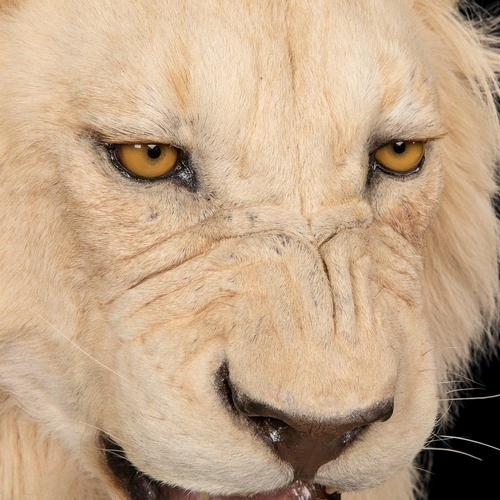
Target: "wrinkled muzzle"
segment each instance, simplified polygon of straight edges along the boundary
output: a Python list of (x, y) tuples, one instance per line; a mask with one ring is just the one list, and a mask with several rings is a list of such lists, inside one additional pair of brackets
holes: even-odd
[[(187, 232), (167, 239), (141, 257), (141, 272), (112, 306), (112, 326), (117, 335), (115, 368), (118, 373), (133, 374), (134, 383), (116, 379), (118, 414), (107, 415), (109, 433), (121, 439), (131, 461), (152, 476), (202, 491), (220, 480), (220, 493), (229, 494), (254, 490), (257, 475), (260, 490), (280, 488), (297, 478), (313, 480), (321, 466), (338, 457), (357, 435), (375, 422), (388, 420), (392, 413), (398, 363), (398, 339), (395, 313), (387, 314), (388, 300), (376, 278), (377, 262), (373, 262), (369, 249), (375, 235), (366, 205), (356, 204), (318, 215), (311, 223), (274, 208), (243, 210), (209, 220)], [(197, 470), (209, 471), (201, 478)]]

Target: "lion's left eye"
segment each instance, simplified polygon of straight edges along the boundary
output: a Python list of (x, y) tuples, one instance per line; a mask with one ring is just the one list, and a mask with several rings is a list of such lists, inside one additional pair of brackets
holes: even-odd
[(387, 173), (395, 175), (404, 175), (413, 173), (419, 170), (423, 162), (424, 156), (424, 143), (420, 141), (394, 141), (376, 150), (373, 156), (375, 164), (374, 166)]
[(109, 150), (115, 164), (126, 172), (134, 177), (152, 180), (164, 177), (173, 172), (177, 164), (179, 156), (179, 150), (175, 147), (163, 144), (151, 144), (140, 143), (136, 144), (115, 144), (111, 146)]

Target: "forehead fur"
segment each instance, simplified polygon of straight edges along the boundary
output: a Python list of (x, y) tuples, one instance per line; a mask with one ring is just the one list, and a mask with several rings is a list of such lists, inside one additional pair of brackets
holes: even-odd
[[(77, 97), (92, 99), (91, 104), (110, 104), (109, 93), (122, 98), (127, 112), (143, 116), (145, 111), (162, 110), (172, 116), (152, 116), (158, 123), (140, 125), (149, 133), (157, 132), (165, 121), (201, 122), (216, 133), (218, 124), (232, 118), (234, 125), (251, 127), (259, 116), (275, 109), (274, 119), (284, 122), (293, 111), (295, 118), (334, 118), (340, 130), (349, 130), (349, 123), (378, 120), (382, 107), (393, 108), (406, 92), (411, 95), (406, 104), (422, 107), (436, 103), (423, 51), (415, 50), (421, 43), (416, 37), (415, 21), (401, 2), (388, 2), (384, 5), (387, 15), (381, 16), (377, 2), (230, 2), (137, 2), (122, 4), (99, 2), (95, 9), (83, 8), (79, 2), (65, 2), (56, 16), (72, 21), (61, 24), (62, 29), (54, 32), (59, 20), (47, 15), (49, 27), (39, 23), (32, 43), (43, 42), (59, 57), (55, 60), (67, 69), (64, 82), (50, 82), (70, 85)], [(109, 119), (122, 110), (105, 108), (100, 113)], [(85, 84), (92, 78), (92, 88)], [(44, 14), (30, 12), (31, 17)]]
[[(76, 127), (92, 130), (111, 142), (146, 139), (176, 144), (192, 151), (207, 164), (217, 158), (219, 168), (211, 174), (246, 182), (249, 190), (262, 191), (260, 184), (252, 186), (252, 179), (265, 173), (269, 199), (289, 201), (331, 196), (331, 192), (306, 193), (300, 180), (308, 176), (319, 184), (329, 181), (320, 174), (328, 169), (333, 175), (338, 165), (363, 162), (370, 150), (395, 137), (418, 140), (433, 139), (442, 132), (435, 82), (419, 40), (417, 17), (409, 16), (405, 2), (386, 1), (382, 17), (378, 2), (281, 1), (151, 2), (98, 2), (93, 9), (78, 2), (64, 2), (55, 13), (48, 2), (41, 1), (36, 9), (31, 8), (18, 16), (18, 22), (35, 27), (25, 45), (49, 47), (51, 58), (41, 58), (38, 50), (28, 51), (22, 64), (28, 87), (36, 72), (37, 85), (45, 85), (36, 95), (45, 114), (53, 108), (56, 128), (62, 116)], [(359, 170), (351, 176), (360, 187), (366, 175)], [(283, 177), (291, 180), (280, 190)], [(228, 162), (238, 167), (229, 171)], [(48, 126), (47, 135), (54, 133)]]

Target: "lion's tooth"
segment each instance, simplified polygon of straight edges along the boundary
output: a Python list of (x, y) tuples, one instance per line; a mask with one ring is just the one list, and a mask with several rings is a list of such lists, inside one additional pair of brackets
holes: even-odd
[(199, 493), (199, 500), (210, 500), (210, 495), (206, 493)]
[(330, 495), (336, 492), (337, 490), (335, 488), (331, 487), (325, 487), (324, 490), (326, 494)]

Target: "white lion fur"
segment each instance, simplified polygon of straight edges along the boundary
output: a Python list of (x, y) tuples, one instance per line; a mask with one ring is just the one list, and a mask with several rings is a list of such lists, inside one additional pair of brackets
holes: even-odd
[[(319, 418), (343, 415), (395, 395), (395, 410), (392, 419), (375, 425), (337, 459), (319, 469), (317, 481), (341, 486), (346, 500), (411, 500), (417, 494), (412, 462), (434, 427), (443, 382), (468, 369), (472, 346), (487, 352), (496, 342), (487, 331), (496, 315), (498, 228), (491, 200), (495, 193), (500, 131), (495, 106), (500, 55), (485, 23), (464, 22), (453, 0), (325, 1), (301, 0), (106, 1), (0, 0), (0, 498), (7, 500), (123, 500), (107, 469), (97, 439), (101, 427), (122, 445), (133, 462), (156, 478), (213, 494), (252, 493), (284, 487), (292, 474), (258, 439), (234, 422), (212, 388), (216, 368), (229, 357), (232, 380), (252, 397), (296, 414)], [(129, 140), (179, 143), (192, 151), (202, 190), (198, 193), (164, 184), (150, 189), (121, 177), (94, 142), (98, 134), (111, 142)], [(379, 176), (365, 189), (370, 138), (376, 133), (392, 140), (407, 134), (429, 142), (425, 167), (412, 181)], [(275, 253), (281, 231), (293, 241)], [(321, 260), (334, 278), (328, 283)], [(131, 286), (151, 274), (141, 286)]]

